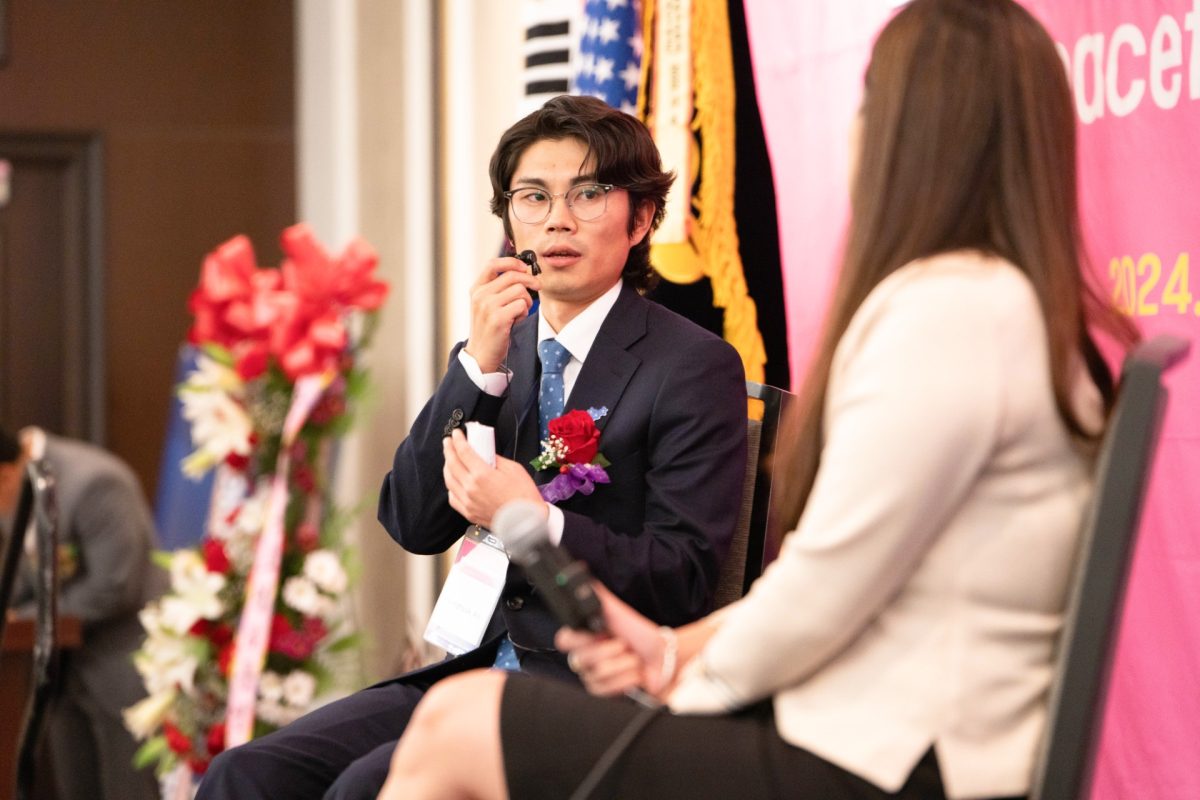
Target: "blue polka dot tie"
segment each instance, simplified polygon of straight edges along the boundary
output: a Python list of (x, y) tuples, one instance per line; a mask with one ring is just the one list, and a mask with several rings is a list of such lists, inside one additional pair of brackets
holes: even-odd
[(565, 407), (565, 389), (562, 371), (571, 358), (569, 351), (554, 339), (547, 339), (538, 344), (538, 352), (542, 370), (539, 398), (539, 418), (541, 438), (545, 439), (548, 435), (548, 422), (562, 415)]

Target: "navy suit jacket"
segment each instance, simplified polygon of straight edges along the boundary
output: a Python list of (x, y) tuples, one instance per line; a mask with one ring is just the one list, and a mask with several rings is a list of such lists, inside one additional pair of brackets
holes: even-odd
[[(566, 410), (606, 407), (609, 412), (598, 421), (600, 451), (610, 462), (611, 483), (598, 485), (591, 496), (577, 494), (559, 504), (565, 521), (562, 544), (573, 556), (586, 562), (593, 575), (641, 613), (660, 623), (675, 626), (694, 620), (710, 611), (718, 574), (736, 526), (745, 470), (746, 398), (742, 362), (731, 345), (625, 286), (602, 325), (566, 403)], [(464, 421), (475, 420), (495, 426), (497, 452), (526, 465), (540, 452), (536, 396), (541, 373), (536, 354), (537, 318), (532, 315), (514, 325), (507, 362), (513, 376), (505, 396), (496, 399), (477, 389), (457, 359), (460, 344), (451, 356), (447, 373), (397, 450), (392, 469), (383, 482), (377, 515), (392, 537), (411, 553), (438, 554), (456, 543), (469, 523), (449, 506), (442, 476), (442, 438)], [(487, 639), (506, 631), (523, 656), (523, 670), (570, 675), (552, 640), (559, 625), (517, 568), (512, 566)], [(533, 475), (539, 485), (553, 478), (552, 471)], [(463, 663), (463, 667), (486, 662), (486, 654)]]

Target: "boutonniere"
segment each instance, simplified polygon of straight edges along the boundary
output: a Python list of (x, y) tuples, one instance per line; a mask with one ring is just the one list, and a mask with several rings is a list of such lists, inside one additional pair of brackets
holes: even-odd
[(541, 442), (541, 454), (530, 463), (538, 471), (557, 468), (559, 472), (553, 479), (538, 487), (543, 499), (550, 503), (556, 503), (571, 497), (578, 491), (590, 496), (596, 484), (609, 483), (610, 479), (604, 468), (611, 464), (598, 450), (600, 433), (595, 422), (607, 414), (607, 408), (603, 407), (599, 409), (573, 410), (548, 422), (548, 437)]

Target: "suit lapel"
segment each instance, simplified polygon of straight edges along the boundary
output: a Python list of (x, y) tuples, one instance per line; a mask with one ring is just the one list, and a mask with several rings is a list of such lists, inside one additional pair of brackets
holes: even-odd
[[(610, 414), (615, 410), (628, 383), (642, 362), (638, 357), (628, 352), (628, 348), (646, 334), (647, 302), (628, 286), (623, 286), (617, 301), (603, 322), (565, 405), (565, 410), (607, 407)], [(602, 431), (608, 419), (607, 414), (595, 423)]]

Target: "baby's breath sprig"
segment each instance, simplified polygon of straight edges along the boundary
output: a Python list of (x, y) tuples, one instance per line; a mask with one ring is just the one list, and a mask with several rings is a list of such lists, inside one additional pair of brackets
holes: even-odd
[(551, 435), (541, 442), (542, 452), (531, 464), (537, 470), (549, 469), (560, 465), (568, 452), (568, 448), (564, 440), (560, 436)]

